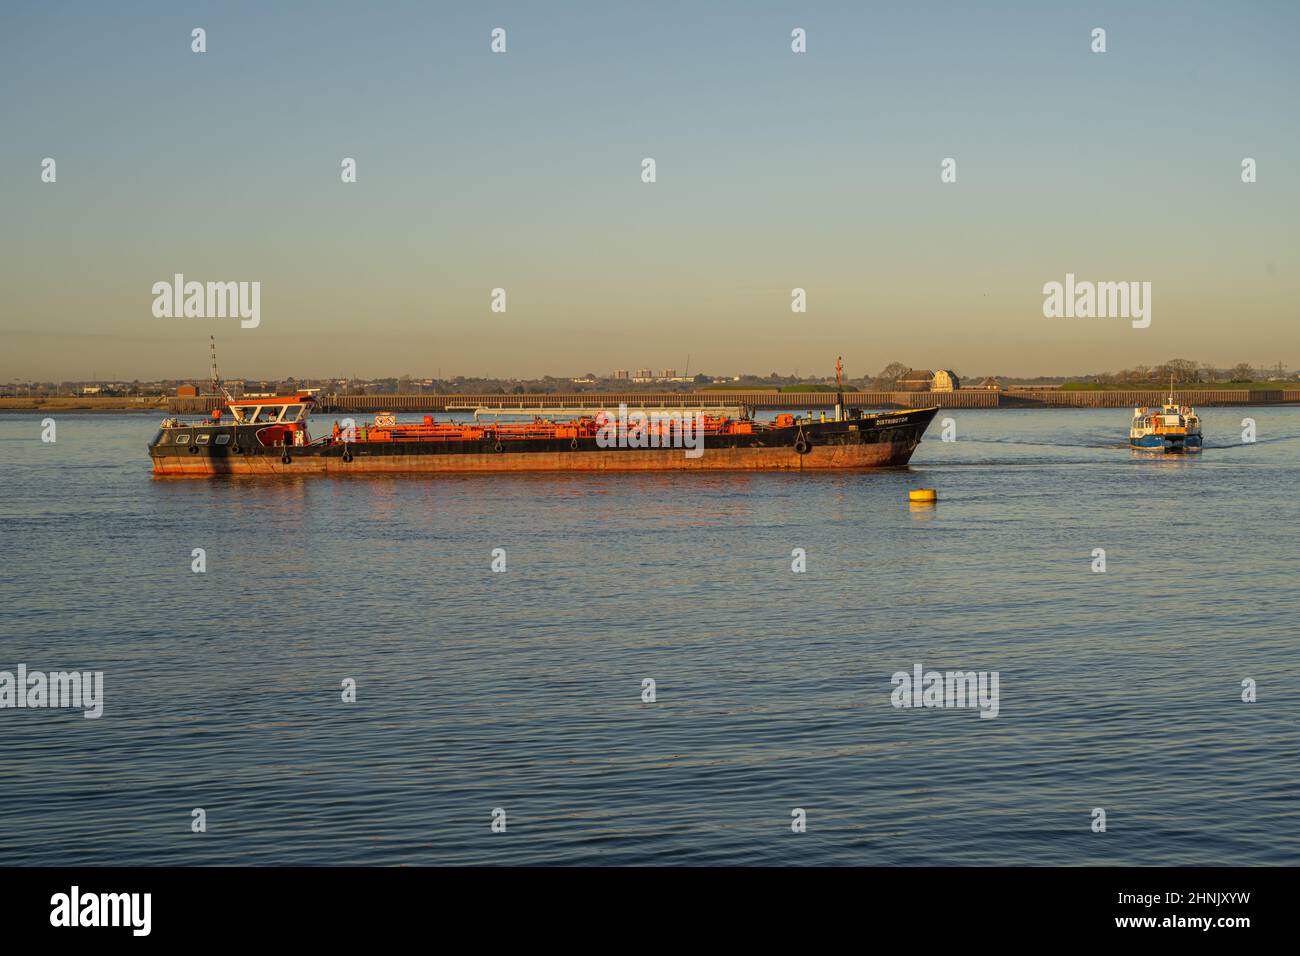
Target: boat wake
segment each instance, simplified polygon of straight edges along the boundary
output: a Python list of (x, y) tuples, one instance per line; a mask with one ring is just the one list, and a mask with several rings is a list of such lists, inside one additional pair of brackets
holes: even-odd
[(1018, 439), (979, 439), (961, 438), (960, 443), (1054, 448), (1063, 449), (1097, 449), (1101, 450), (1123, 448), (1129, 448), (1127, 442), (1117, 442), (1112, 438), (1099, 438), (1093, 441), (1029, 441)]

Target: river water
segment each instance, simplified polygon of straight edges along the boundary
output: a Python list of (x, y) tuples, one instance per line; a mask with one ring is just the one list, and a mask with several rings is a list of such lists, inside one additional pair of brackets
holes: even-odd
[[(1203, 409), (1208, 448), (1198, 457), (1153, 457), (1128, 451), (1126, 410), (996, 410), (941, 413), (907, 471), (856, 474), (524, 475), (418, 478), (151, 480), (145, 446), (158, 424), (154, 415), (57, 415), (56, 442), (41, 442), (41, 415), (1, 416), (4, 611), (0, 631), (0, 669), (103, 671), (103, 716), (87, 720), (79, 709), (0, 709), (0, 864), (1247, 864), (1300, 863), (1300, 633), (1296, 538), (1300, 408)], [(895, 708), (891, 675), (923, 669), (998, 672), (998, 716), (984, 719), (977, 708)], [(938, 506), (913, 510), (907, 489), (937, 487)], [(1258, 441), (1242, 443), (1242, 418), (1255, 419)], [(953, 418), (956, 441), (939, 441), (943, 417)], [(796, 807), (806, 814), (806, 833), (791, 832)], [(505, 572), (492, 572), (493, 549), (504, 549)], [(806, 554), (806, 573), (792, 572), (795, 548)], [(206, 832), (192, 832), (195, 808), (205, 811)]]

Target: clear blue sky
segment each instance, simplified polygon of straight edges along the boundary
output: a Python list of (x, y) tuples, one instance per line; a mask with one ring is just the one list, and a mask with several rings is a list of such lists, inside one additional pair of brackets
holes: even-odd
[[(1297, 225), (1300, 220), (1300, 3), (1267, 3), (281, 3), (6, 3), (0, 9), (0, 283), (0, 379), (204, 375), (207, 334), (216, 332), (228, 375), (559, 374), (646, 367), (713, 372), (830, 371), (839, 353), (853, 375), (874, 372), (889, 361), (1003, 374), (1070, 373), (1185, 357), (1204, 361), (1300, 364)], [(1153, 325), (1137, 331), (1125, 321), (1044, 319), (1042, 285), (1069, 272), (1088, 279), (1153, 282)], [(149, 287), (179, 271), (191, 279), (261, 281), (261, 326), (242, 331), (234, 319), (155, 319)], [(357, 158), (358, 183), (340, 183), (341, 158)], [(807, 289), (808, 314), (790, 313), (791, 288)], [(1108, 53), (1089, 51), (1091, 28), (1106, 28)], [(939, 183), (942, 158), (957, 159), (958, 182)], [(508, 53), (492, 55), (489, 32), (507, 29)], [(792, 28), (808, 30), (808, 53), (790, 52)], [(208, 53), (191, 53), (191, 28), (206, 28)], [(492, 288), (507, 289), (508, 312), (489, 312)], [(1240, 182), (1244, 156), (1258, 160), (1258, 183)], [(57, 183), (40, 182), (41, 159), (57, 160)], [(659, 182), (641, 183), (640, 163), (655, 157)]]

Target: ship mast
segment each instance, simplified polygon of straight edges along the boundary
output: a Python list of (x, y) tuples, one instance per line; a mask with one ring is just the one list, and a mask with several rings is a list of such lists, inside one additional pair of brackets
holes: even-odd
[(215, 336), (210, 334), (211, 376), (211, 383), (212, 393), (219, 397), (224, 397), (228, 402), (233, 397), (224, 389), (218, 371), (215, 344)]
[(220, 395), (220, 381), (217, 364), (215, 345), (215, 335), (210, 335), (211, 375), (211, 390), (214, 395)]
[(842, 376), (842, 356), (838, 356), (836, 366), (836, 376), (837, 382), (835, 419), (837, 422), (844, 420), (843, 407)]

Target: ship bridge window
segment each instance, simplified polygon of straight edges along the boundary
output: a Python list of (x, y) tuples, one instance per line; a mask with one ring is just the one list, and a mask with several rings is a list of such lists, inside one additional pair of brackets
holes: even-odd
[(258, 423), (268, 423), (278, 421), (284, 409), (284, 406), (260, 406), (255, 421)]
[(251, 418), (249, 414), (252, 410), (245, 406), (231, 406), (230, 410), (236, 422), (241, 424), (250, 422)]
[(298, 421), (303, 417), (303, 413), (305, 406), (300, 404), (286, 406), (284, 421)]

